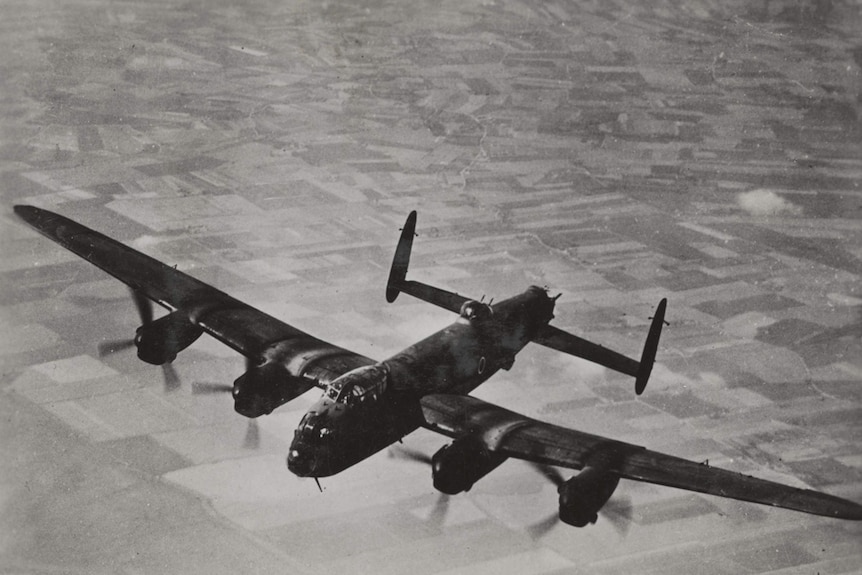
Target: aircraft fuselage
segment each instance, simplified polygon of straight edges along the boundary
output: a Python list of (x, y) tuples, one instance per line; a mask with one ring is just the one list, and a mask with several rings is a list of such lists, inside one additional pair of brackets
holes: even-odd
[(361, 461), (415, 430), (422, 422), (420, 399), (425, 395), (437, 393), (466, 394), (488, 379), (500, 369), (509, 369), (519, 351), (552, 319), (555, 300), (542, 288), (533, 286), (521, 294), (492, 305), (474, 301), (465, 302), (457, 321), (374, 366), (365, 366), (347, 373), (333, 381), (323, 395), (304, 416), (297, 429), (288, 456), (288, 469), (300, 477), (321, 477), (333, 475)]

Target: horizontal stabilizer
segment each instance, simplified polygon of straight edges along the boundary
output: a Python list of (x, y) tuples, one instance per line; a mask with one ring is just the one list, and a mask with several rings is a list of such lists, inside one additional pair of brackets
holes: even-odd
[(561, 352), (588, 360), (613, 370), (636, 378), (636, 392), (639, 396), (643, 391), (651, 373), (654, 362), (664, 318), (667, 301), (663, 299), (659, 304), (652, 322), (640, 362), (609, 349), (564, 331), (547, 324), (532, 341), (536, 343)]
[(621, 373), (635, 377), (638, 373), (639, 366), (638, 362), (619, 353), (569, 333), (547, 324), (532, 341), (557, 351), (585, 359)]
[(459, 294), (416, 281), (410, 280), (406, 280), (401, 286), (400, 290), (419, 299), (455, 313), (459, 313), (463, 304), (471, 299)]

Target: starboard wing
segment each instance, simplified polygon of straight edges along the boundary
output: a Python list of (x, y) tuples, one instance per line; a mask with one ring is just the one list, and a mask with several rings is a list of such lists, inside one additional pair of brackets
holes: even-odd
[(578, 470), (586, 466), (599, 467), (620, 477), (724, 497), (769, 505), (831, 517), (862, 521), (862, 506), (848, 500), (812, 490), (796, 488), (660, 453), (641, 447), (539, 421), (469, 396), (436, 394), (424, 397), (421, 402), (426, 428), (454, 438), (478, 434), (490, 450), (509, 457)]
[(330, 370), (334, 376), (354, 367), (374, 362), (369, 359), (318, 339), (263, 312), (199, 280), (119, 242), (56, 213), (31, 206), (18, 205), (13, 208), (17, 215), (42, 234), (123, 282), (135, 291), (173, 312), (180, 312), (210, 335), (249, 358), (256, 358), (275, 342), (290, 342), (289, 347), (302, 363), (302, 358), (313, 359), (318, 370)]

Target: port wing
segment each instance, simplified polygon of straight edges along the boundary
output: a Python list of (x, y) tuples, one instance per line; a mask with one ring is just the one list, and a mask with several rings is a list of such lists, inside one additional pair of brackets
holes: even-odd
[(814, 490), (798, 488), (722, 469), (649, 450), (643, 447), (535, 420), (470, 396), (436, 394), (424, 397), (421, 402), (426, 428), (454, 438), (471, 435), (481, 437), (490, 451), (504, 456), (578, 470), (588, 465), (619, 477), (745, 501), (763, 504), (831, 517), (862, 521), (862, 506), (854, 502)]
[(56, 213), (30, 206), (20, 205), (14, 207), (15, 213), (40, 233), (81, 257), (131, 287), (134, 292), (142, 295), (172, 312), (178, 312), (209, 334), (254, 361), (272, 344), (282, 342), (296, 357), (296, 363), (313, 360), (324, 381), (327, 369), (334, 375), (362, 364), (372, 363), (372, 360), (318, 339), (263, 312), (199, 280), (119, 242)]

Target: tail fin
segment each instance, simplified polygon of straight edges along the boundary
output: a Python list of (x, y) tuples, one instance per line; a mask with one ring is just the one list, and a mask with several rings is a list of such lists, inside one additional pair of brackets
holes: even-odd
[(417, 215), (416, 211), (412, 211), (408, 216), (403, 228), (396, 250), (386, 288), (386, 298), (389, 303), (393, 303), (401, 292), (405, 293), (453, 312), (458, 313), (464, 303), (470, 299), (464, 296), (416, 281), (406, 279), (416, 226)]
[(646, 386), (653, 367), (658, 344), (664, 320), (667, 302), (666, 297), (660, 301), (653, 318), (644, 347), (636, 376), (635, 391), (637, 395), (641, 395)]
[(386, 288), (386, 300), (390, 303), (394, 302), (401, 291), (406, 278), (416, 226), (417, 213), (415, 210), (410, 212), (404, 225), (402, 231), (396, 250)]

